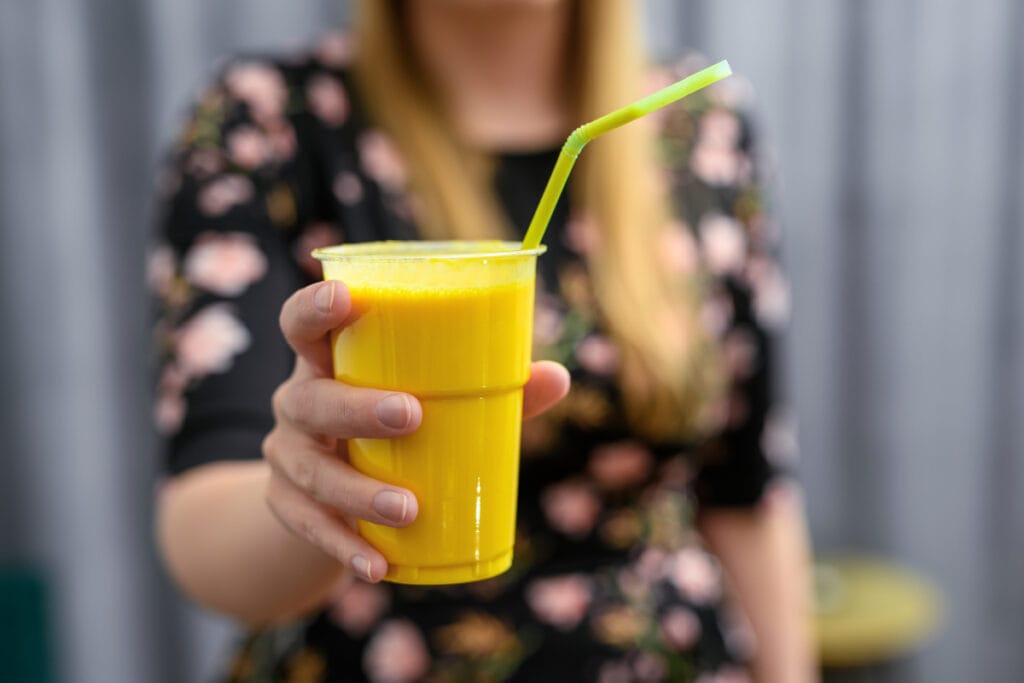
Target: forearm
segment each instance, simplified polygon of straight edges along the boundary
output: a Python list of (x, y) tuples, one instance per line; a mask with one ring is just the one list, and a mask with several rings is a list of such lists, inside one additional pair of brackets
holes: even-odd
[(274, 517), (265, 500), (266, 485), (270, 475), (268, 466), (262, 461), (217, 463), (199, 467), (175, 478), (163, 489), (158, 502), (157, 531), (159, 545), (167, 567), (179, 586), (200, 603), (249, 623), (259, 624), (294, 617), (316, 607), (344, 574), (344, 567), (337, 561), (291, 533)]
[(710, 547), (722, 561), (742, 608), (752, 625), (757, 641), (753, 672), (758, 683), (799, 683), (818, 680), (810, 630), (810, 555), (801, 505), (794, 494), (771, 497), (758, 507), (748, 510), (716, 510), (705, 512), (700, 518), (700, 526)]

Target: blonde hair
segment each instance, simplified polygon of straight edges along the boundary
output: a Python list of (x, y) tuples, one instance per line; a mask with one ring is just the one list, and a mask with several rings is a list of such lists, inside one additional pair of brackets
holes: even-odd
[[(710, 399), (718, 394), (721, 383), (714, 348), (699, 322), (696, 275), (673, 272), (664, 265), (663, 250), (671, 219), (663, 172), (656, 160), (655, 131), (648, 120), (629, 125), (591, 144), (581, 156), (571, 186), (574, 211), (586, 216), (597, 228), (599, 246), (585, 255), (598, 308), (623, 352), (620, 375), (629, 422), (650, 438), (665, 439), (690, 434), (701, 425)], [(390, 133), (405, 154), (420, 205), (419, 225), (425, 237), (475, 239), (508, 235), (508, 225), (491, 185), (491, 160), (462, 146), (442, 115), (439, 104), (418, 73), (408, 49), (399, 0), (357, 2), (355, 19), (356, 49), (355, 74), (360, 92), (375, 122)], [(632, 0), (575, 1), (570, 81), (576, 89), (575, 109), (580, 124), (627, 103), (641, 94), (644, 66), (635, 11)]]

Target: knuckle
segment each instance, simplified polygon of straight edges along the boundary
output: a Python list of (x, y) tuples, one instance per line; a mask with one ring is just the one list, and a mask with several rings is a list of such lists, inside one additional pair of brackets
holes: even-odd
[(316, 545), (323, 551), (336, 559), (343, 560), (347, 557), (347, 544), (344, 538), (339, 538), (333, 530), (329, 530), (325, 533), (322, 531), (318, 530), (318, 539)]
[(277, 387), (271, 397), (272, 410), (276, 418), (300, 426), (308, 426), (310, 415), (317, 402), (313, 388), (309, 383), (304, 381), (288, 380)]
[(311, 425), (311, 418), (317, 403), (316, 393), (313, 385), (309, 382), (302, 382), (290, 385), (284, 394), (282, 406), (285, 415), (296, 424), (307, 427)]
[(271, 398), (271, 407), (275, 418), (281, 418), (285, 416), (285, 405), (288, 382), (286, 381), (278, 386), (273, 392)]
[(293, 313), (298, 304), (299, 292), (295, 292), (285, 301), (280, 310), (278, 318), (278, 324), (283, 334), (288, 338), (292, 325)]
[(279, 451), (278, 444), (280, 438), (278, 434), (278, 430), (276, 427), (265, 435), (261, 443), (261, 452), (264, 459), (269, 462), (275, 462)]
[(270, 510), (279, 520), (283, 522), (285, 518), (280, 506), (278, 499), (278, 494), (277, 487), (274, 482), (273, 476), (263, 492), (263, 498), (264, 502)]
[(279, 488), (272, 477), (263, 493), (263, 498), (265, 503), (274, 517), (286, 528), (291, 528), (287, 505), (281, 502)]
[(301, 518), (295, 522), (294, 531), (301, 537), (311, 544), (320, 547), (322, 544), (321, 533), (317, 524), (307, 518)]
[(295, 463), (292, 475), (292, 481), (301, 489), (309, 494), (315, 499), (320, 499), (320, 479), (319, 468), (315, 458), (299, 458)]

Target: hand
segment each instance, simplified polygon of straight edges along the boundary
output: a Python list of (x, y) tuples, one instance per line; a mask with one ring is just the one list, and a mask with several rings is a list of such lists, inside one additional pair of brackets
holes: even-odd
[[(377, 481), (358, 472), (347, 461), (347, 438), (388, 438), (415, 432), (422, 420), (422, 408), (413, 396), (402, 393), (349, 386), (333, 379), (329, 332), (349, 323), (352, 310), (349, 292), (341, 281), (325, 281), (299, 290), (284, 303), (280, 316), (281, 329), (297, 357), (293, 373), (273, 394), (275, 426), (263, 441), (263, 454), (272, 471), (266, 494), (269, 507), (286, 528), (342, 562), (356, 575), (370, 581), (379, 581), (387, 572), (387, 560), (357, 533), (356, 519), (397, 527), (407, 526), (418, 516), (418, 502), (410, 490)], [(530, 378), (524, 389), (524, 419), (542, 413), (568, 392), (569, 378), (567, 370), (557, 363), (541, 362), (532, 365)]]

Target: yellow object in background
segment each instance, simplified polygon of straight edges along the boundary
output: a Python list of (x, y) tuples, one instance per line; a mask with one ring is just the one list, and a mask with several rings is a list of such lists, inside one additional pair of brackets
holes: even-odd
[(942, 604), (938, 591), (921, 577), (882, 560), (861, 556), (847, 556), (819, 560), (815, 566), (816, 615), (815, 624), (820, 662), (825, 667), (861, 666), (885, 661), (908, 653), (932, 635), (941, 622)]
[(323, 263), (326, 279), (342, 280), (350, 291), (357, 318), (332, 337), (335, 378), (351, 385), (405, 391), (419, 398), (423, 409), (422, 426), (413, 434), (393, 439), (353, 439), (348, 443), (352, 466), (373, 478), (412, 489), (419, 501), (419, 515), (412, 525), (400, 529), (359, 521), (360, 533), (385, 556), (390, 565), (386, 580), (414, 584), (444, 584), (480, 580), (499, 574), (511, 566), (515, 528), (523, 386), (528, 379), (531, 350), (536, 256), (544, 249), (521, 251), (518, 243), (490, 242), (402, 242), (347, 245), (313, 252)]

